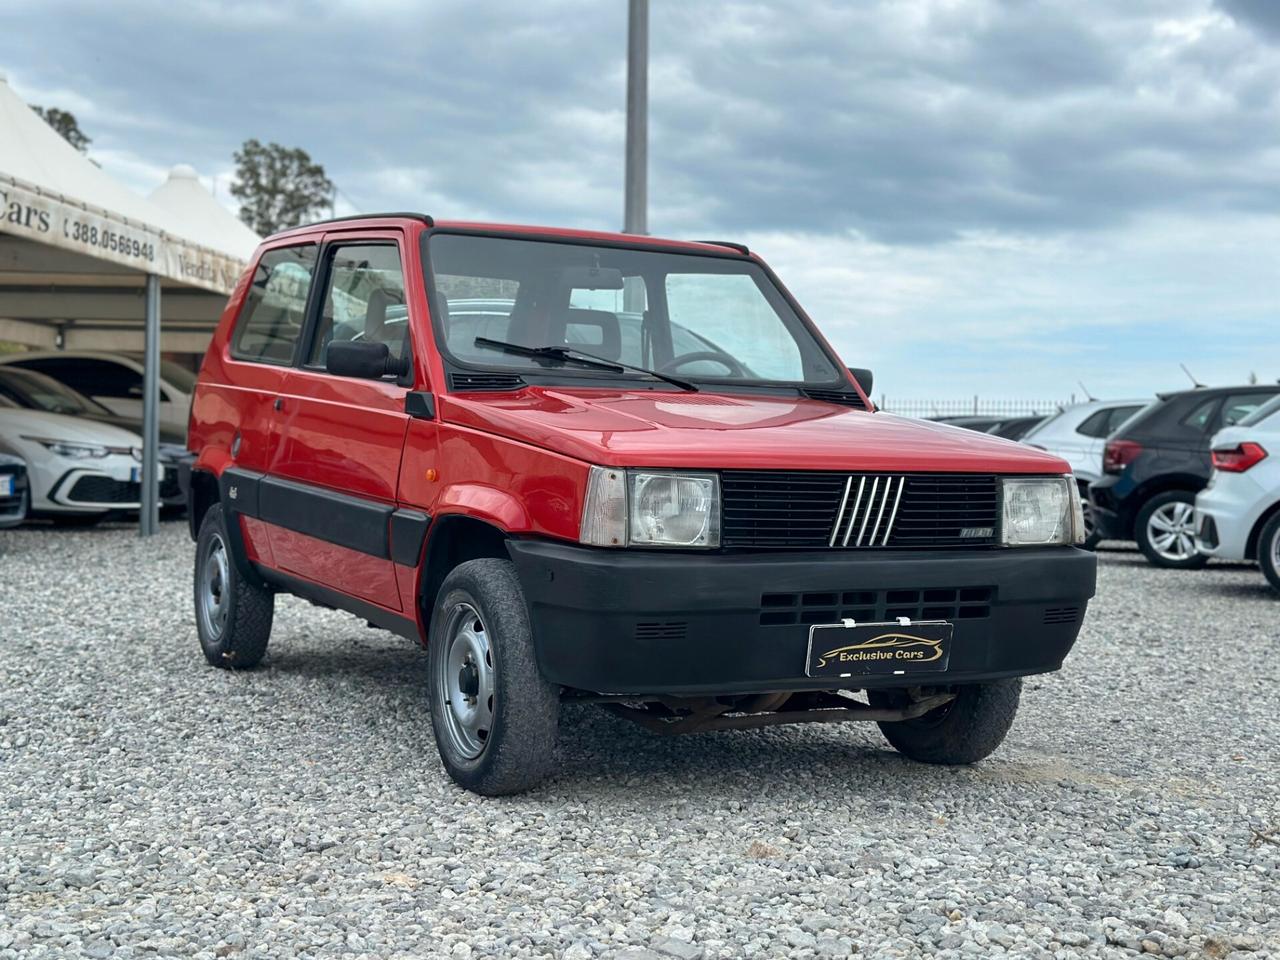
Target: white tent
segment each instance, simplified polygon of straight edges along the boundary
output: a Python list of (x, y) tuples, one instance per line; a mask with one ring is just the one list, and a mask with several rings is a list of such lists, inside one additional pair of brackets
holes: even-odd
[[(195, 221), (131, 192), (67, 143), (17, 96), (0, 73), (0, 338), (45, 347), (145, 352), (143, 533), (154, 532), (157, 517), (156, 474), (158, 370), (161, 347), (176, 351), (202, 352), (229, 293), (245, 266), (247, 252), (241, 240), (224, 247), (225, 229), (202, 236), (208, 217)], [(165, 323), (161, 330), (160, 303), (163, 287)]]
[(173, 217), (190, 236), (196, 237), (209, 246), (247, 261), (262, 238), (219, 203), (200, 183), (195, 169), (188, 165), (180, 164), (172, 169), (165, 183), (150, 194), (148, 199)]

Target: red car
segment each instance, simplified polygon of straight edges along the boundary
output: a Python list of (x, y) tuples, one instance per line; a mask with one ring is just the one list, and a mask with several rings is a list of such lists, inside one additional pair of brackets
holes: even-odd
[(1075, 546), (1083, 537), (1077, 489), (1062, 459), (1005, 440), (874, 411), (867, 371), (849, 371), (765, 263), (742, 246), (543, 228), (441, 222), (399, 213), (337, 220), (283, 232), (265, 241), (232, 296), (203, 363), (192, 407), (190, 500), (198, 632), (207, 661), (220, 667), (251, 668), (265, 656), (277, 591), (343, 609), (427, 647), (430, 713), (444, 767), (460, 785), (487, 795), (527, 789), (551, 769), (562, 702), (595, 702), (663, 734), (772, 724), (874, 719), (897, 750), (927, 763), (974, 763), (999, 746), (1016, 712), (1022, 676), (1056, 670), (1074, 643), (1095, 584), (1095, 557)]

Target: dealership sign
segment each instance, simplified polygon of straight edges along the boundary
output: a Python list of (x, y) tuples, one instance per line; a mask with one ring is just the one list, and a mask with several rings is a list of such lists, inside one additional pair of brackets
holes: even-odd
[(148, 273), (225, 294), (230, 293), (245, 265), (238, 259), (174, 236), (151, 225), (134, 222), (102, 210), (97, 211), (40, 191), (17, 180), (0, 176), (0, 231), (28, 238), (34, 241), (117, 263)]

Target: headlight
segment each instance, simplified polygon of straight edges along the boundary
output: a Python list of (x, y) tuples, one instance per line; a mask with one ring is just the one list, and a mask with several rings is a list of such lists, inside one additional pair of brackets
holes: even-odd
[(28, 436), (24, 439), (39, 443), (58, 456), (75, 459), (94, 458), (102, 458), (108, 456), (111, 452), (110, 448), (104, 446)]
[(1002, 480), (1002, 543), (1009, 546), (1030, 545), (1075, 544), (1084, 541), (1082, 507), (1074, 478), (1068, 476), (1051, 478), (1006, 478)]
[(600, 546), (622, 546), (626, 545), (697, 548), (710, 548), (719, 546), (720, 502), (719, 477), (714, 474), (671, 471), (626, 471), (602, 467), (591, 467), (580, 532), (580, 542)]

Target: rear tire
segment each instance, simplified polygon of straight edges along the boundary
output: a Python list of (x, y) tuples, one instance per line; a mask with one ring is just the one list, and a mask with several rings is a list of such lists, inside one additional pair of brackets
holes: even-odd
[(231, 554), (225, 516), (220, 505), (216, 504), (205, 513), (197, 540), (194, 579), (194, 599), (198, 635), (205, 658), (213, 666), (229, 669), (247, 669), (256, 666), (262, 659), (266, 651), (273, 622), (274, 594), (266, 588), (243, 578)]
[(1280, 513), (1276, 513), (1264, 526), (1259, 536), (1256, 553), (1262, 571), (1273, 588), (1280, 593)]
[[(956, 688), (956, 700), (913, 720), (882, 722), (878, 724), (887, 741), (903, 755), (920, 762), (947, 765), (966, 765), (985, 759), (1001, 745), (1011, 727), (1018, 708), (1022, 683), (1021, 677)], [(904, 692), (869, 690), (868, 699), (873, 707), (899, 707), (908, 702)]]
[(1135, 521), (1135, 540), (1150, 563), (1158, 567), (1173, 569), (1201, 569), (1209, 560), (1205, 555), (1198, 553), (1195, 546), (1194, 509), (1195, 494), (1186, 490), (1171, 490), (1153, 496), (1140, 508)]
[(536, 786), (550, 771), (554, 762), (559, 720), (559, 688), (545, 681), (538, 668), (525, 600), (513, 566), (509, 561), (485, 558), (462, 563), (447, 576), (440, 589), (428, 636), (430, 709), (439, 754), (449, 776), (464, 789), (490, 796), (518, 793)]

